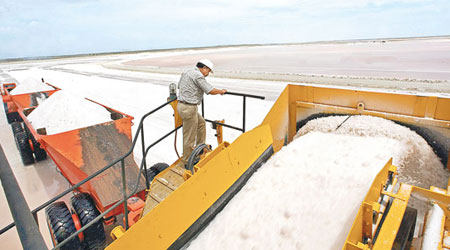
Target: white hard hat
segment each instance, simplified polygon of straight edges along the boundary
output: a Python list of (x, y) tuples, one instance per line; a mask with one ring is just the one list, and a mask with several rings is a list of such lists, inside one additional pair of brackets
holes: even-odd
[(208, 67), (211, 71), (213, 73), (214, 64), (208, 59), (203, 59), (198, 62), (201, 63)]

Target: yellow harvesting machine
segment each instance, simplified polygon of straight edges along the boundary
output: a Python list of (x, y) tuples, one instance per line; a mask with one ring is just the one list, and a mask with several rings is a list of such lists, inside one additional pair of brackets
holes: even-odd
[[(197, 152), (199, 161), (188, 169), (180, 168), (177, 161), (155, 176), (150, 186), (144, 208), (137, 221), (126, 231), (120, 227), (114, 229), (112, 233), (114, 240), (106, 249), (180, 249), (210, 221), (245, 184), (255, 170), (284, 146), (290, 143), (300, 127), (310, 120), (319, 117), (337, 114), (354, 115), (367, 115), (385, 118), (411, 128), (419, 134), (431, 145), (446, 167), (450, 168), (449, 158), (450, 138), (450, 98), (445, 97), (398, 93), (295, 85), (287, 85), (261, 124), (253, 129), (244, 133), (231, 143), (219, 141), (219, 146), (211, 151), (203, 148)], [(440, 206), (445, 212), (445, 221), (442, 225), (441, 240), (445, 231), (450, 225), (450, 197), (447, 190), (427, 189), (401, 184), (399, 188), (393, 189), (397, 184), (395, 167), (389, 161), (374, 180), (357, 214), (344, 246), (335, 246), (344, 249), (407, 249), (413, 240), (415, 220), (414, 214), (408, 212), (408, 201), (412, 193), (417, 193)], [(179, 127), (182, 123), (176, 111), (176, 101), (172, 102), (175, 112), (175, 127)]]

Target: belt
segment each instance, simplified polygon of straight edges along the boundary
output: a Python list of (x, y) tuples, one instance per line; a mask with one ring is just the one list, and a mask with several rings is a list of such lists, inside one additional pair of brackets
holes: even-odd
[(183, 101), (179, 100), (178, 102), (189, 105), (196, 105), (198, 104), (194, 104)]

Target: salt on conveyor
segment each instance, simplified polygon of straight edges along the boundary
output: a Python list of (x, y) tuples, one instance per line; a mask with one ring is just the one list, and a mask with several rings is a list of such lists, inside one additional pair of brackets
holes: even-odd
[[(383, 119), (370, 117), (353, 117), (346, 122), (356, 118), (355, 124), (347, 123), (347, 129), (342, 125), (340, 133), (327, 133), (312, 131), (312, 127), (320, 128), (328, 126), (330, 131), (338, 127), (330, 124), (327, 118), (310, 121), (314, 126), (308, 123), (298, 134), (303, 134), (281, 150), (257, 171), (243, 188), (204, 230), (191, 243), (188, 249), (337, 249), (342, 247), (357, 212), (375, 176), (390, 158), (394, 158), (393, 164), (401, 168), (407, 168), (406, 163), (421, 162), (426, 169), (435, 169), (427, 164), (439, 164), (438, 167), (443, 168), (438, 158), (430, 159), (420, 154), (428, 145), (410, 133), (416, 132), (401, 129), (399, 125)], [(347, 117), (330, 118), (337, 119), (337, 126)], [(389, 131), (389, 136), (384, 136), (382, 131)], [(396, 137), (397, 132), (406, 133)], [(345, 131), (354, 135), (347, 135)], [(418, 146), (412, 148), (410, 144)], [(373, 126), (368, 126), (374, 122)]]
[(71, 130), (106, 122), (111, 120), (109, 112), (103, 107), (92, 102), (63, 90), (56, 92), (52, 95), (29, 114), (27, 118), (35, 129), (46, 128), (47, 135), (59, 133)]
[(35, 78), (33, 78), (29, 77), (17, 84), (16, 88), (14, 88), (11, 92), (11, 94), (15, 95), (29, 93), (38, 92), (42, 91), (55, 90), (52, 87)]
[[(318, 131), (330, 133), (361, 136), (366, 137), (382, 137), (395, 139), (401, 143), (402, 147), (402, 153), (393, 161), (398, 163), (399, 182), (402, 182), (428, 189), (432, 185), (446, 189), (449, 176), (449, 172), (445, 170), (443, 165), (432, 149), (422, 137), (410, 129), (397, 124), (392, 121), (377, 117), (356, 115), (350, 117), (347, 121), (343, 121), (349, 116), (331, 116), (313, 120), (309, 122), (299, 130), (296, 137), (301, 136), (311, 131)], [(335, 128), (342, 124), (338, 129)]]
[(424, 231), (424, 235), (422, 249), (425, 250), (431, 250), (440, 249), (438, 247), (442, 240), (441, 235), (441, 228), (443, 228), (443, 223), (445, 223), (445, 216), (443, 211), (439, 205), (434, 204), (428, 215), (426, 227)]

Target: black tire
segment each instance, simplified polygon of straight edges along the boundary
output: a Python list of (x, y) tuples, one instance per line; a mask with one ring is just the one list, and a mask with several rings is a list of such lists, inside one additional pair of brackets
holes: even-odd
[(32, 135), (27, 126), (26, 125), (22, 126), (24, 127), (24, 131), (26, 132), (29, 137), (32, 137)]
[[(147, 178), (149, 183), (151, 183), (154, 178), (157, 174), (158, 173), (156, 173), (151, 169), (147, 169)], [(144, 176), (145, 178), (145, 175)]]
[(17, 133), (21, 132), (25, 131), (24, 130), (22, 126), (22, 123), (20, 122), (15, 122), (11, 123), (11, 125), (12, 130), (14, 137)]
[(157, 163), (155, 164), (147, 170), (147, 178), (150, 183), (159, 173), (163, 171), (169, 167), (169, 165), (165, 163)]
[(414, 236), (414, 232), (417, 216), (417, 209), (409, 207), (407, 207), (404, 214), (402, 221), (395, 240), (392, 249), (395, 250), (406, 250), (411, 248), (412, 241)]
[(22, 132), (17, 133), (15, 137), (17, 146), (19, 150), (22, 161), (24, 165), (28, 165), (34, 163), (34, 160), (32, 151), (29, 142), (29, 138), (26, 132), (22, 130)]
[(35, 153), (34, 151), (35, 158), (37, 162), (44, 160), (47, 158), (47, 154), (45, 150), (41, 148), (40, 149), (40, 145), (37, 141), (36, 144), (34, 144)]
[[(61, 202), (56, 202), (50, 205), (46, 208), (46, 212), (47, 222), (54, 244), (60, 243), (71, 235), (77, 231), (70, 212), (66, 205), (63, 201), (59, 201)], [(82, 249), (82, 245), (78, 236), (76, 236), (60, 248), (62, 250), (77, 250)]]
[(27, 126), (24, 126), (29, 138), (31, 139), (33, 145), (34, 153), (36, 161), (37, 162), (44, 160), (47, 158), (47, 154), (45, 150), (41, 148), (40, 147), (40, 143), (35, 139), (33, 135), (29, 130)]
[(31, 141), (32, 140), (34, 151), (35, 158), (37, 162), (44, 160), (47, 158), (47, 154), (45, 150), (40, 147), (40, 143), (36, 141), (32, 134), (31, 136), (30, 134)]
[[(77, 214), (79, 218), (81, 225), (84, 226), (95, 219), (100, 213), (97, 209), (94, 202), (88, 193), (81, 193), (72, 197), (71, 200), (72, 206)], [(87, 249), (104, 249), (105, 247), (106, 237), (103, 225), (103, 219), (100, 219), (84, 231), (84, 239), (85, 245)]]
[(5, 114), (8, 114), (9, 110), (8, 109), (8, 104), (5, 102), (3, 102)]
[(169, 165), (165, 163), (157, 163), (153, 165), (150, 169), (157, 174), (158, 174), (163, 171), (169, 167)]
[(13, 123), (14, 122), (23, 122), (23, 121), (19, 114), (17, 113), (19, 112), (10, 112), (12, 113), (7, 113), (7, 120), (9, 124)]
[(25, 131), (24, 130), (22, 126), (22, 123), (18, 122), (14, 122), (10, 124), (12, 125), (11, 126), (14, 138), (15, 138), (16, 144), (17, 149), (19, 150), (19, 145), (16, 138), (17, 133)]

